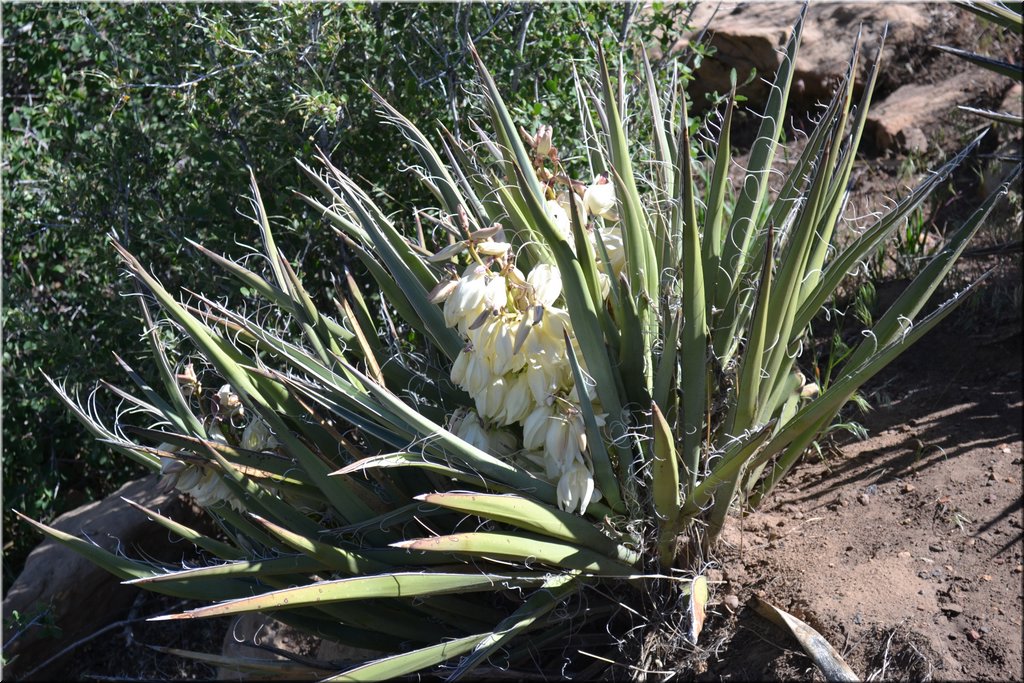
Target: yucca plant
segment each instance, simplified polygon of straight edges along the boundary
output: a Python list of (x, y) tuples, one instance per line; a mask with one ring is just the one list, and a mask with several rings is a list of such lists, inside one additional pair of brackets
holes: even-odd
[[(928, 299), (998, 198), (991, 196), (825, 380), (800, 373), (811, 322), (835, 300), (849, 276), (975, 148), (977, 139), (895, 206), (836, 246), (853, 166), (879, 66), (876, 61), (855, 103), (859, 42), (853, 47), (849, 70), (785, 178), (773, 171), (803, 22), (801, 15), (787, 44), (741, 186), (730, 202), (732, 97), (720, 117), (717, 136), (694, 131), (679, 89), (659, 95), (649, 67), (639, 77), (654, 139), (643, 149), (628, 134), (627, 75), (612, 79), (602, 55), (594, 89), (580, 78), (575, 91), (586, 134), (584, 158), (564, 161), (544, 128), (531, 135), (517, 129), (482, 61), (473, 53), (492, 132), (471, 143), (443, 132), (439, 146), (378, 96), (377, 103), (422, 159), (415, 173), (437, 199), (436, 209), (391, 217), (325, 156), (307, 172), (320, 197), (308, 197), (376, 284), (368, 294), (345, 272), (331, 314), (317, 309), (286, 256), (278, 251), (254, 181), (252, 191), (266, 261), (264, 270), (192, 246), (268, 302), (260, 315), (244, 315), (197, 293), (180, 302), (118, 243), (125, 265), (164, 313), (159, 322), (139, 297), (164, 392), (132, 373), (142, 397), (116, 393), (155, 422), (150, 428), (106, 427), (97, 415), (54, 387), (93, 434), (193, 495), (220, 525), (224, 538), (211, 538), (148, 509), (146, 515), (218, 559), (185, 570), (109, 554), (82, 540), (31, 522), (137, 586), (213, 604), (164, 618), (201, 618), (257, 611), (375, 655), (328, 667), (234, 661), (243, 670), (367, 681), (432, 670), (455, 680), (481, 666), (556, 674), (620, 659), (614, 638), (676, 603), (691, 641), (698, 634), (708, 591), (701, 570), (731, 510), (754, 510), (864, 383), (950, 313), (964, 293), (918, 317)], [(177, 330), (194, 348), (168, 352), (165, 330)]]

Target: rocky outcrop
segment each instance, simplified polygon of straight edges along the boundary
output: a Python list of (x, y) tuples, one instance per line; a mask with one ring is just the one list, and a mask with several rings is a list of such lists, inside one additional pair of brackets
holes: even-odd
[[(74, 551), (52, 540), (46, 540), (31, 552), (23, 570), (3, 599), (4, 678), (20, 679), (61, 650), (126, 615), (139, 589), (121, 584), (119, 579), (96, 566)], [(125, 498), (193, 526), (198, 511), (175, 491), (164, 491), (155, 474), (124, 485), (108, 498), (79, 508), (60, 516), (51, 526), (90, 541), (110, 551), (127, 553), (134, 557), (146, 557), (178, 563), (193, 546), (174, 540), (167, 531), (127, 504)], [(34, 678), (45, 677), (55, 671), (59, 661), (37, 672)], [(37, 615), (38, 619), (32, 627), (24, 628)]]
[[(857, 81), (863, 83), (871, 59), (877, 53), (883, 32), (887, 30), (882, 69), (868, 121), (866, 141), (879, 151), (924, 152), (930, 145), (925, 133), (940, 116), (946, 116), (958, 104), (968, 104), (982, 92), (992, 89), (993, 75), (931, 48), (921, 48), (959, 33), (966, 36), (964, 26), (973, 23), (973, 17), (951, 5), (939, 3), (812, 3), (808, 10), (790, 96), (791, 111), (810, 110), (819, 102), (827, 101), (845, 74), (857, 30), (861, 31), (862, 56)], [(698, 107), (711, 92), (725, 93), (729, 88), (729, 71), (734, 68), (741, 84), (754, 68), (758, 76), (740, 90), (756, 111), (768, 99), (769, 82), (781, 64), (785, 43), (798, 16), (800, 3), (700, 3), (691, 22), (699, 29), (675, 45), (677, 50), (702, 35), (716, 53), (703, 61), (689, 90)], [(949, 78), (933, 82), (920, 82), (921, 60), (945, 59), (951, 64)]]

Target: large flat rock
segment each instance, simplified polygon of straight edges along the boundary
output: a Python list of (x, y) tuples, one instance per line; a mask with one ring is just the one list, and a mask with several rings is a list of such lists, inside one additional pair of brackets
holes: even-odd
[[(4, 657), (7, 663), (3, 671), (4, 678), (20, 679), (60, 651), (126, 615), (140, 589), (121, 584), (118, 578), (98, 567), (74, 551), (52, 540), (45, 540), (29, 554), (23, 570), (3, 599)], [(60, 516), (51, 526), (90, 541), (107, 550), (176, 563), (192, 551), (192, 545), (173, 539), (167, 531), (127, 504), (125, 498), (192, 526), (198, 512), (176, 491), (163, 490), (156, 474), (126, 484), (106, 499), (83, 506)], [(59, 660), (35, 673), (34, 678), (43, 678), (55, 671)], [(34, 626), (18, 634), (19, 629), (36, 615), (40, 617)], [(57, 635), (43, 624), (60, 629)]]

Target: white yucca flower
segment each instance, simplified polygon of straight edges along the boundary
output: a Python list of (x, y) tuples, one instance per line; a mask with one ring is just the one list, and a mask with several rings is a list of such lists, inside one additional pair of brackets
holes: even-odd
[(558, 195), (556, 200), (562, 210), (569, 219), (571, 228), (570, 195), (576, 206), (579, 218), (581, 221), (585, 222), (587, 217), (587, 208), (582, 196), (573, 191), (564, 191)]
[(571, 248), (575, 251), (573, 242), (570, 216), (560, 203), (554, 200), (547, 200), (545, 203), (545, 210), (559, 231), (560, 235), (569, 242)]
[[(608, 254), (609, 261), (614, 273), (618, 276), (622, 271), (625, 266), (625, 250), (621, 230), (618, 226), (606, 226), (599, 229), (600, 238)], [(603, 293), (603, 296), (607, 297), (607, 293)]]
[(495, 418), (501, 426), (506, 426), (524, 422), (530, 414), (534, 406), (529, 383), (525, 371), (520, 373), (506, 375), (507, 389), (501, 411)]
[(562, 289), (561, 274), (556, 266), (542, 263), (534, 267), (527, 277), (527, 282), (530, 286), (534, 303), (546, 307), (551, 307), (561, 294)]
[(271, 431), (269, 426), (262, 418), (254, 417), (246, 426), (243, 432), (240, 445), (241, 447), (249, 450), (260, 451), (270, 450), (277, 447), (279, 443)]
[(563, 509), (572, 510), (579, 508), (581, 514), (585, 513), (586, 508), (593, 502), (600, 501), (601, 493), (596, 489), (593, 474), (586, 463), (581, 459), (574, 462), (568, 470), (562, 474), (557, 483), (557, 494), (559, 506)]
[(593, 183), (586, 190), (583, 199), (584, 204), (588, 212), (595, 217), (603, 217), (613, 221), (618, 219), (615, 211), (616, 201), (615, 187), (607, 173), (603, 173), (594, 179)]
[(548, 428), (554, 420), (555, 410), (552, 405), (536, 405), (526, 418), (523, 425), (523, 445), (525, 449), (532, 451), (540, 451), (544, 446)]

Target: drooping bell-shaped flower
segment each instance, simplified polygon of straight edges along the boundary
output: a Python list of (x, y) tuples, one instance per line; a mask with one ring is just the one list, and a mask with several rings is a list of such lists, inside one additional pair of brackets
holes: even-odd
[(477, 317), (484, 308), (484, 291), (487, 285), (488, 267), (474, 262), (466, 268), (454, 289), (444, 302), (444, 311), (445, 323), (449, 328), (460, 324), (469, 317), (467, 324)]
[(542, 263), (534, 267), (526, 278), (532, 290), (534, 302), (539, 305), (546, 307), (551, 307), (561, 294), (562, 289), (561, 274), (556, 266)]
[(606, 226), (597, 231), (608, 255), (613, 273), (617, 276), (621, 273), (625, 265), (625, 249), (621, 231), (618, 226)]
[(478, 413), (485, 418), (490, 419), (494, 419), (500, 415), (502, 407), (506, 399), (508, 386), (503, 377), (494, 377), (481, 391), (473, 395)]
[(278, 441), (272, 433), (269, 426), (262, 418), (255, 416), (246, 426), (243, 432), (240, 445), (244, 448), (249, 450), (260, 451), (271, 450), (279, 445)]
[(616, 196), (614, 184), (606, 172), (598, 176), (585, 192), (583, 199), (585, 207), (590, 214), (596, 217), (603, 217), (613, 221), (618, 219), (615, 211), (616, 205)]
[(566, 211), (558, 201), (548, 199), (545, 203), (545, 211), (556, 227), (560, 236), (569, 242), (570, 246), (574, 251), (574, 241), (572, 237), (572, 232), (570, 218)]
[(520, 423), (526, 420), (535, 406), (526, 373), (521, 372), (516, 374), (509, 374), (505, 376), (507, 387), (502, 412), (494, 419), (503, 426)]
[[(571, 222), (572, 218), (570, 204), (570, 196), (575, 207), (578, 213), (578, 217), (581, 223), (585, 224), (587, 219), (587, 208), (582, 196), (573, 191), (564, 191), (558, 195), (556, 200), (559, 205), (566, 215), (569, 221), (570, 230), (572, 224)], [(569, 243), (572, 244), (571, 238)]]
[(525, 358), (516, 358), (513, 353), (515, 332), (510, 325), (515, 319), (510, 320), (503, 316), (493, 316), (477, 329), (469, 331), (469, 336), (477, 352), (482, 353), (487, 361), (489, 369), (494, 376), (500, 376), (510, 371), (518, 371), (525, 363)]
[(593, 475), (586, 463), (580, 458), (573, 463), (560, 477), (557, 484), (557, 497), (560, 508), (569, 511), (574, 511), (578, 508), (580, 514), (584, 514), (589, 504), (597, 500), (600, 496), (596, 491)]
[(546, 440), (547, 430), (553, 423), (554, 407), (542, 404), (536, 406), (526, 418), (523, 427), (523, 447), (528, 450), (535, 451), (542, 449)]

